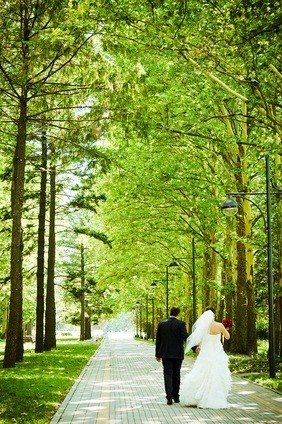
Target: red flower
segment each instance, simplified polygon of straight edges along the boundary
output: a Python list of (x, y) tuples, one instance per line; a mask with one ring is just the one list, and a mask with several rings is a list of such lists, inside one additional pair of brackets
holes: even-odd
[(223, 324), (225, 328), (231, 328), (233, 323), (233, 322), (231, 318), (226, 318), (222, 320), (222, 324)]

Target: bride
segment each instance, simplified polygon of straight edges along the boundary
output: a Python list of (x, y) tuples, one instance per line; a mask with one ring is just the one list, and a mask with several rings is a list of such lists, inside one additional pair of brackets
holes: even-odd
[(199, 346), (200, 352), (190, 372), (185, 375), (182, 384), (180, 391), (181, 404), (203, 408), (210, 408), (215, 409), (228, 408), (227, 399), (227, 395), (231, 388), (231, 374), (228, 367), (229, 360), (223, 349), (221, 338), (229, 339), (230, 335), (224, 325), (215, 321), (214, 310), (212, 307), (206, 310), (193, 325), (192, 334), (188, 337), (186, 347), (186, 352), (195, 346)]

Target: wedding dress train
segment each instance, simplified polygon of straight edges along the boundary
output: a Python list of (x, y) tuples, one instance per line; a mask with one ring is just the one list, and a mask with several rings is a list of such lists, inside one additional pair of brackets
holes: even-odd
[(196, 406), (200, 408), (210, 408), (215, 409), (228, 408), (227, 395), (231, 388), (231, 374), (228, 365), (229, 361), (228, 357), (224, 351), (221, 341), (221, 334), (212, 335), (207, 333), (203, 338), (201, 343), (200, 352), (191, 370), (184, 376), (180, 391), (180, 400), (182, 404), (190, 406)]

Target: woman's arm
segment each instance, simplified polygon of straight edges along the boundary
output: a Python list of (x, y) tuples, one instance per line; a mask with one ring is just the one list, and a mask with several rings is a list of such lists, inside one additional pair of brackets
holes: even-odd
[(228, 331), (227, 332), (227, 328), (225, 328), (223, 324), (220, 324), (221, 328), (221, 333), (223, 334), (224, 338), (228, 340), (230, 339), (230, 335)]

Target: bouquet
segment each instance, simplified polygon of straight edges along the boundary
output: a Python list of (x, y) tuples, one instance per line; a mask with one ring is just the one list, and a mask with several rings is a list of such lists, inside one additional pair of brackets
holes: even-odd
[(233, 322), (231, 318), (226, 318), (222, 320), (222, 324), (223, 324), (225, 328), (231, 328), (233, 323)]

